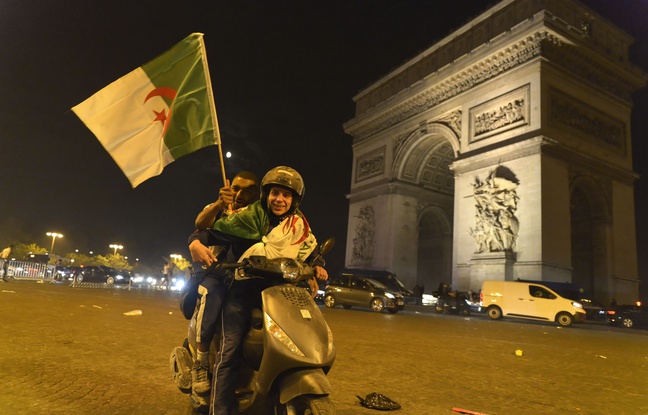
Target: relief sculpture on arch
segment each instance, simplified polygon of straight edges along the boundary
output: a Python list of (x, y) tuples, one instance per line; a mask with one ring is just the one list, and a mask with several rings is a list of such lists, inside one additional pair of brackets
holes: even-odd
[(475, 226), (469, 229), (469, 234), (474, 238), (477, 245), (476, 253), (498, 252), (513, 251), (515, 246), (520, 224), (516, 215), (519, 198), (517, 191), (519, 182), (511, 170), (503, 166), (499, 166), (490, 172), (484, 181), (477, 176), (472, 184), (474, 190), (475, 206)]
[(355, 234), (353, 241), (352, 261), (355, 263), (370, 263), (373, 257), (374, 249), (375, 220), (373, 207), (369, 205), (364, 205), (360, 210), (359, 215), (355, 216), (360, 219), (355, 229)]

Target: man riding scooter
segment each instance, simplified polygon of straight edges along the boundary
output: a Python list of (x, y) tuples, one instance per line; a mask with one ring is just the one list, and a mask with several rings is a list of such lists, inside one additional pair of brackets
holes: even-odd
[[(214, 336), (223, 301), (227, 293), (227, 284), (224, 273), (214, 270), (209, 277), (205, 278), (203, 274), (199, 273), (202, 278), (197, 290), (191, 289), (187, 291), (188, 295), (184, 297), (181, 303), (185, 317), (190, 319), (196, 307), (196, 300), (200, 299), (197, 310), (196, 329), (197, 350), (192, 371), (192, 393), (197, 394), (207, 394), (211, 386), (209, 376), (209, 351), (211, 342)], [(231, 186), (227, 182), (224, 187), (219, 190), (219, 198), (213, 203), (207, 206), (198, 214), (195, 223), (198, 230), (206, 229), (212, 226), (216, 220), (225, 215), (243, 208), (259, 199), (259, 184), (257, 176), (250, 172), (243, 171), (238, 173), (232, 181)], [(238, 258), (254, 241), (241, 242), (238, 246), (220, 247), (218, 253), (221, 262), (235, 262)]]
[[(193, 260), (209, 267), (216, 259), (212, 252), (207, 249), (207, 245), (229, 243), (234, 238), (262, 241), (255, 244), (242, 255), (241, 259), (254, 255), (263, 255), (269, 258), (278, 257), (288, 257), (303, 261), (316, 247), (317, 243), (304, 216), (298, 208), (304, 193), (304, 182), (298, 172), (289, 167), (279, 166), (269, 171), (262, 180), (261, 200), (254, 203), (247, 208), (222, 218), (214, 223), (213, 230), (197, 231), (190, 238), (190, 248)], [(259, 305), (261, 291), (265, 288), (265, 281), (261, 279), (242, 279), (235, 281), (229, 293), (221, 314), (222, 334), (218, 361), (216, 366), (213, 396), (211, 409), (215, 414), (229, 415), (236, 412), (235, 389), (235, 371), (240, 362), (242, 341), (249, 328), (250, 314), (252, 308)], [(324, 280), (328, 277), (324, 268), (317, 267), (316, 278)]]

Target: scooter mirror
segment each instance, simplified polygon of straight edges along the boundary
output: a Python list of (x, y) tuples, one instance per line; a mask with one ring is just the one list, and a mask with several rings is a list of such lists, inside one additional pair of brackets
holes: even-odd
[(333, 247), (335, 243), (335, 238), (331, 237), (329, 237), (321, 246), (320, 253), (321, 251), (320, 255), (324, 255), (330, 251)]

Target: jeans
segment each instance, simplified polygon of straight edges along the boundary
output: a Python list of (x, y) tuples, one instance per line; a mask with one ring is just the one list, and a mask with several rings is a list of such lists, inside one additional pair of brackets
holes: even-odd
[(224, 300), (227, 294), (227, 287), (221, 277), (215, 277), (207, 276), (202, 281), (198, 288), (198, 292), (200, 296), (200, 301), (198, 309), (196, 333), (196, 340), (201, 343), (210, 343), (214, 336)]
[(251, 309), (261, 307), (261, 293), (267, 286), (267, 282), (261, 278), (235, 281), (228, 294), (221, 313), (221, 338), (219, 350), (215, 365), (210, 414), (219, 415), (235, 415), (238, 411), (235, 393), (239, 367), (242, 359), (242, 347), (243, 341), (250, 328)]

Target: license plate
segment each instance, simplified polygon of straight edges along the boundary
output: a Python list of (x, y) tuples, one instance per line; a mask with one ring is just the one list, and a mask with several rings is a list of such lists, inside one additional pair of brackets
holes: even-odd
[(400, 305), (404, 305), (404, 300), (397, 300), (397, 304)]

